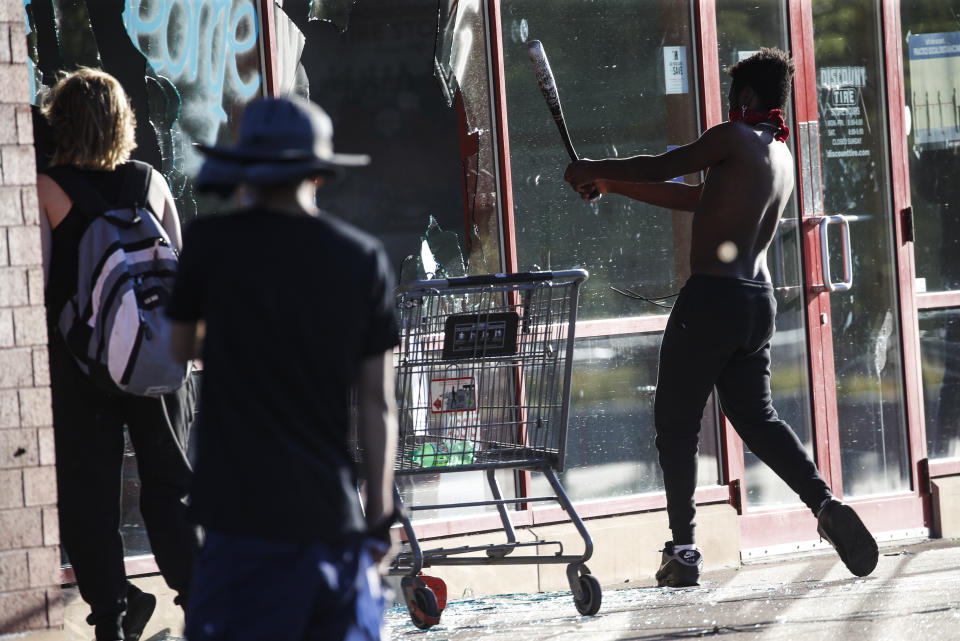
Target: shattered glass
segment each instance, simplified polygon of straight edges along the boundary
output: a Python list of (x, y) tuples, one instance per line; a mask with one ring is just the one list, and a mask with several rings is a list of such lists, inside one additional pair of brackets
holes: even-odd
[(463, 177), (468, 218), (467, 241), (468, 261), (471, 273), (487, 273), (500, 270), (498, 205), (494, 158), (496, 153), (492, 124), (483, 3), (479, 0), (438, 0), (437, 30), (434, 57), (434, 71), (446, 104), (462, 109), (470, 145), (461, 144)]
[(453, 106), (459, 90), (462, 96), (468, 123), (468, 133), (475, 133), (483, 128), (483, 116), (489, 102), (486, 56), (485, 25), (481, 0), (438, 0), (438, 21), (434, 59), (435, 73), (448, 106)]
[[(525, 43), (530, 39), (540, 40), (549, 57), (573, 143), (583, 157), (598, 158), (665, 153), (670, 146), (687, 144), (699, 136), (699, 116), (695, 86), (668, 83), (664, 70), (665, 45), (684, 48), (688, 61), (696, 60), (688, 3), (646, 3), (643, 20), (638, 22), (636, 3), (621, 0), (598, 3), (545, 3), (534, 0), (503, 0), (501, 31), (510, 135), (510, 161), (519, 269), (584, 267), (592, 274), (581, 295), (580, 318), (584, 320), (659, 315), (666, 313), (662, 307), (620, 295), (613, 288), (656, 300), (677, 292), (688, 276), (692, 216), (689, 212), (671, 211), (624, 198), (606, 197), (592, 204), (584, 202), (562, 179), (570, 161), (533, 74)], [(699, 176), (675, 177), (689, 183), (699, 182)]]
[(453, 106), (456, 93), (459, 88), (452, 64), (454, 35), (456, 31), (456, 19), (459, 7), (459, 0), (438, 0), (438, 29), (434, 61), (435, 65), (435, 71), (448, 106)]
[(37, 97), (37, 93), (42, 84), (42, 75), (38, 64), (39, 60), (37, 36), (33, 14), (32, 7), (29, 0), (24, 5), (25, 30), (27, 41), (27, 50), (28, 58), (27, 63), (30, 77), (29, 80), (29, 99), (31, 103), (35, 102)]
[(259, 25), (254, 0), (240, 0), (208, 6), (181, 1), (142, 0), (128, 3), (123, 12), (123, 24), (132, 43), (146, 58), (145, 81), (149, 107), (149, 119), (157, 140), (163, 173), (170, 183), (183, 219), (188, 219), (207, 209), (219, 207), (219, 201), (198, 201), (188, 177), (196, 174), (204, 158), (194, 147), (194, 143), (213, 144), (230, 142), (233, 126), (244, 105), (263, 92), (259, 53)]
[(278, 94), (283, 95), (289, 95), (293, 94), (309, 98), (309, 83), (301, 59), (306, 40), (304, 34), (280, 7), (274, 5), (274, 26), (276, 42), (276, 60), (278, 83)]
[(422, 237), (418, 254), (412, 254), (403, 261), (399, 280), (401, 284), (406, 284), (419, 280), (456, 278), (466, 276), (467, 272), (457, 233), (442, 230), (437, 220), (430, 216), (427, 229)]
[[(461, 91), (446, 95), (437, 85), (438, 5), (420, 0), (371, 0), (339, 6), (351, 6), (349, 29), (340, 32), (332, 21), (319, 20), (321, 15), (330, 16), (335, 4), (288, 0), (277, 7), (278, 57), (281, 88), (292, 82), (329, 113), (335, 126), (335, 147), (340, 150), (369, 153), (373, 160), (369, 168), (349, 173), (343, 180), (318, 190), (318, 204), (324, 209), (383, 239), (393, 265), (404, 280), (415, 280), (437, 270), (424, 268), (425, 227), (436, 221), (425, 244), (431, 254), (437, 250), (437, 229), (452, 241), (455, 236), (466, 274), (501, 271), (495, 160), (495, 141), (492, 130), (481, 2), (458, 2), (459, 50), (466, 54), (457, 58), (464, 77), (457, 84)], [(296, 81), (282, 69), (297, 70)], [(302, 34), (302, 47), (295, 41)]]
[(137, 119), (137, 147), (131, 156), (151, 164), (167, 178), (182, 220), (188, 220), (201, 213), (222, 207), (220, 200), (197, 200), (190, 177), (196, 174), (203, 159), (194, 148), (194, 143), (215, 144), (229, 141), (236, 121), (245, 103), (262, 93), (257, 8), (254, 0), (234, 0), (200, 4), (186, 0), (26, 0), (24, 6), (30, 58), (34, 66), (33, 102), (38, 105), (45, 88), (50, 87), (65, 73), (82, 65), (102, 69), (116, 77), (126, 90)]
[(312, 21), (326, 21), (331, 23), (337, 27), (341, 32), (347, 30), (351, 11), (358, 0), (310, 0), (308, 18)]

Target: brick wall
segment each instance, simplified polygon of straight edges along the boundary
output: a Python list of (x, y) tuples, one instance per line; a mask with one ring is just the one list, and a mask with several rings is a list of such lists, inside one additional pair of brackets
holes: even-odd
[(0, 635), (62, 626), (63, 612), (60, 588), (60, 563), (53, 439), (41, 256), (31, 113), (28, 101), (29, 89), (25, 29), (22, 0), (0, 0)]

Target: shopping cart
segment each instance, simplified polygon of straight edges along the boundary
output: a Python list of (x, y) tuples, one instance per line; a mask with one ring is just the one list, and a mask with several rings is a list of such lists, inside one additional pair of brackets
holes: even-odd
[[(423, 550), (407, 517), (401, 520), (407, 538), (389, 573), (402, 576), (401, 587), (414, 624), (424, 629), (436, 624), (446, 603), (446, 587), (439, 578), (422, 576), (421, 569), (433, 566), (517, 564), (567, 564), (566, 572), (577, 610), (586, 615), (596, 614), (601, 604), (600, 584), (585, 565), (594, 550), (591, 538), (555, 475), (564, 465), (574, 334), (579, 286), (589, 276), (585, 270), (490, 275), (415, 282), (402, 288), (398, 298), (401, 323), (401, 340), (396, 359), (399, 441), (395, 470), (399, 482), (403, 476), (484, 470), (492, 499), (440, 505), (407, 505), (409, 511), (496, 506), (506, 538), (505, 543)], [(555, 501), (564, 509), (584, 542), (582, 555), (564, 554), (560, 541), (518, 542), (507, 507)], [(553, 490), (553, 496), (504, 498), (494, 472), (503, 469), (541, 472)], [(402, 504), (400, 492), (395, 488), (395, 499)], [(517, 553), (534, 546), (532, 554)], [(554, 553), (538, 554), (542, 548)]]

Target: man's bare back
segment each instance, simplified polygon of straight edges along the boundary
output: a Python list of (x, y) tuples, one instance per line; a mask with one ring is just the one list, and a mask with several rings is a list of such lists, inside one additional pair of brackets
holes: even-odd
[(720, 126), (730, 129), (728, 135), (736, 140), (729, 156), (709, 168), (700, 199), (694, 212), (690, 264), (692, 273), (698, 273), (770, 281), (766, 262), (766, 252), (777, 230), (781, 215), (794, 187), (794, 173), (792, 156), (786, 146), (773, 138), (773, 130), (765, 122), (752, 127), (742, 123), (726, 123)]
[[(770, 280), (766, 263), (766, 251), (776, 232), (780, 217), (794, 186), (793, 159), (786, 145), (773, 138), (777, 127), (764, 121), (752, 127), (741, 122), (726, 122), (711, 128), (694, 142), (657, 156), (636, 156), (632, 158), (576, 161), (568, 167), (565, 178), (580, 194), (587, 194), (595, 187), (600, 193), (615, 193), (667, 208), (694, 212), (690, 264), (692, 273), (706, 274), (766, 281)], [(704, 184), (696, 185), (668, 182), (672, 177), (708, 171)]]

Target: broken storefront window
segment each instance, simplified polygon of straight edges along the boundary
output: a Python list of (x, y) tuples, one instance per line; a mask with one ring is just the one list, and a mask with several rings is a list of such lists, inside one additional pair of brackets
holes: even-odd
[[(229, 140), (236, 120), (244, 105), (263, 91), (259, 49), (259, 22), (255, 0), (192, 2), (185, 0), (28, 0), (23, 4), (33, 76), (31, 103), (41, 105), (46, 91), (65, 73), (82, 66), (101, 68), (116, 77), (124, 86), (137, 118), (137, 147), (132, 157), (152, 164), (168, 179), (183, 221), (218, 206), (197, 200), (189, 178), (197, 171), (202, 160), (193, 143), (213, 144)], [(41, 167), (50, 149), (37, 150)], [(38, 137), (38, 147), (50, 143), (42, 135)]]

